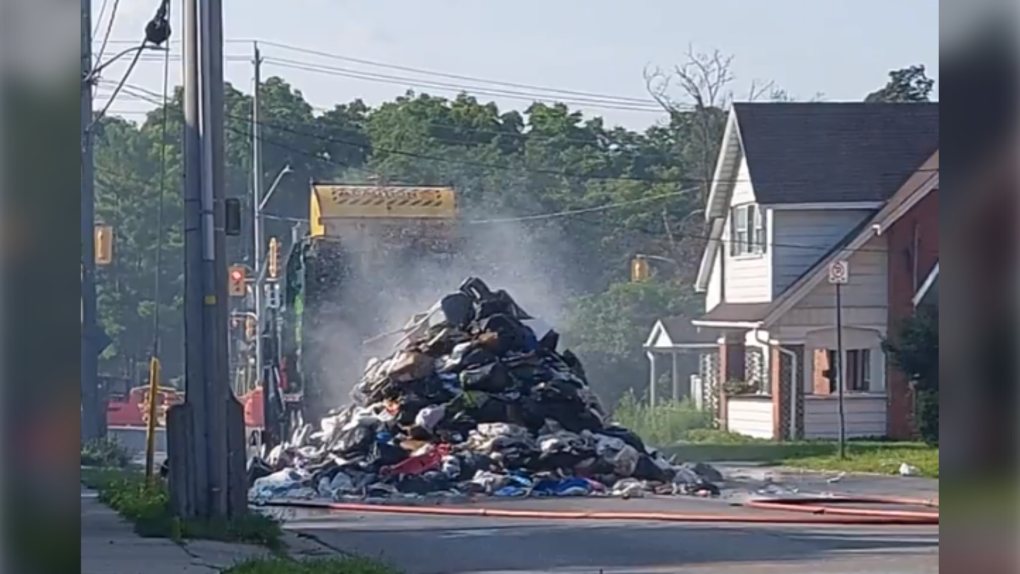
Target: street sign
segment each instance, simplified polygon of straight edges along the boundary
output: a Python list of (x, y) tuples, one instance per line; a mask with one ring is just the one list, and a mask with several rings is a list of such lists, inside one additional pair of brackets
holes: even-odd
[(845, 285), (849, 283), (850, 273), (849, 263), (846, 261), (838, 261), (831, 264), (829, 268), (828, 277), (829, 283), (835, 285)]

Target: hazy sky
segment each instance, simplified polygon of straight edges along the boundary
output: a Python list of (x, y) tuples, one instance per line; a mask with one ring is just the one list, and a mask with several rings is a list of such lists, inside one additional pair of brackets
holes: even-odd
[[(734, 88), (740, 96), (755, 79), (771, 80), (798, 99), (809, 99), (820, 93), (828, 100), (859, 100), (885, 83), (889, 70), (924, 63), (932, 77), (939, 78), (939, 12), (936, 0), (633, 0), (627, 3), (608, 0), (358, 0), (224, 0), (228, 81), (247, 91), (252, 83), (251, 40), (273, 42), (350, 58), (477, 79), (457, 79), (345, 61), (264, 45), (265, 75), (280, 75), (303, 92), (313, 106), (324, 107), (360, 97), (372, 105), (404, 93), (409, 88), (452, 97), (460, 86), (470, 91), (490, 90), (479, 98), (497, 101), (502, 107), (527, 107), (526, 99), (563, 100), (614, 122), (640, 129), (662, 118), (649, 103), (642, 71), (650, 67), (670, 67), (682, 61), (690, 45), (705, 53), (716, 49), (733, 56)], [(129, 40), (139, 37), (157, 4), (156, 0), (121, 0), (106, 57), (125, 49)], [(159, 92), (162, 72), (159, 57), (149, 55), (140, 64), (129, 82)], [(152, 105), (126, 95), (111, 107), (132, 117)], [(106, 0), (105, 16), (97, 22), (96, 46), (100, 45), (115, 0)], [(103, 76), (118, 81), (125, 67), (113, 65)], [(536, 86), (541, 90), (486, 84), (485, 80)], [(173, 1), (175, 31), (180, 32), (180, 0)], [(179, 83), (180, 67), (174, 63), (170, 71), (173, 83)], [(94, 19), (98, 17), (104, 0), (94, 0)], [(294, 69), (295, 65), (317, 68), (322, 72)], [(558, 89), (589, 95), (554, 93)]]

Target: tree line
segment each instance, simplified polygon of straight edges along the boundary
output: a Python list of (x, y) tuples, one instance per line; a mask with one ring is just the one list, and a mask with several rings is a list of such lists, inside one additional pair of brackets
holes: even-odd
[[(564, 104), (536, 102), (522, 110), (508, 110), (465, 93), (451, 99), (413, 92), (372, 108), (359, 99), (318, 110), (282, 77), (268, 78), (260, 90), (260, 132), (267, 185), (285, 165), (291, 169), (272, 198), (267, 235), (290, 239), (292, 227), (308, 217), (308, 181), (383, 182), (456, 187), (465, 218), (518, 217), (517, 232), (537, 236), (554, 231), (558, 254), (570, 269), (542, 271), (563, 274), (564, 314), (560, 328), (588, 365), (595, 385), (610, 401), (645, 382), (644, 353), (639, 346), (656, 318), (697, 314), (703, 304), (691, 289), (705, 233), (699, 215), (709, 186), (729, 104), (733, 99), (790, 99), (769, 84), (755, 86), (749, 94), (734, 94), (728, 57), (691, 54), (684, 66), (646, 74), (650, 93), (663, 109), (660, 120), (643, 132), (609, 125), (600, 117), (587, 115)], [(140, 380), (157, 339), (167, 379), (183, 373), (182, 144), (181, 89), (165, 95), (127, 83), (120, 97), (150, 101), (157, 107), (138, 122), (115, 116), (101, 118), (96, 130), (97, 218), (116, 229), (115, 262), (99, 271), (100, 321), (114, 342), (103, 355), (103, 373)], [(252, 176), (252, 96), (228, 84), (226, 92), (226, 192), (250, 207)], [(921, 66), (890, 73), (890, 84), (867, 97), (868, 101), (915, 101), (928, 98), (933, 89)], [(675, 263), (656, 265), (653, 280), (631, 284), (630, 261), (639, 253)], [(229, 243), (229, 263), (250, 263), (253, 247), (249, 239)]]

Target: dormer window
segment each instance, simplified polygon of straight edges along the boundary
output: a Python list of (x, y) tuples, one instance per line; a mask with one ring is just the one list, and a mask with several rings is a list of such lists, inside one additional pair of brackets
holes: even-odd
[(731, 255), (736, 256), (746, 256), (763, 255), (766, 251), (767, 236), (765, 214), (758, 204), (748, 204), (735, 207), (731, 210)]

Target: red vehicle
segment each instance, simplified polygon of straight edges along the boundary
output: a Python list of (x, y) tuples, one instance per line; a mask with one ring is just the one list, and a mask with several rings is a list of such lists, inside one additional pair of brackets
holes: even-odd
[[(148, 385), (129, 389), (126, 393), (111, 393), (107, 405), (107, 427), (129, 427), (146, 428), (148, 423), (148, 404), (149, 390)], [(182, 392), (172, 387), (162, 387), (158, 390), (157, 403), (157, 427), (166, 427), (166, 413), (170, 407), (183, 402), (184, 396)]]

